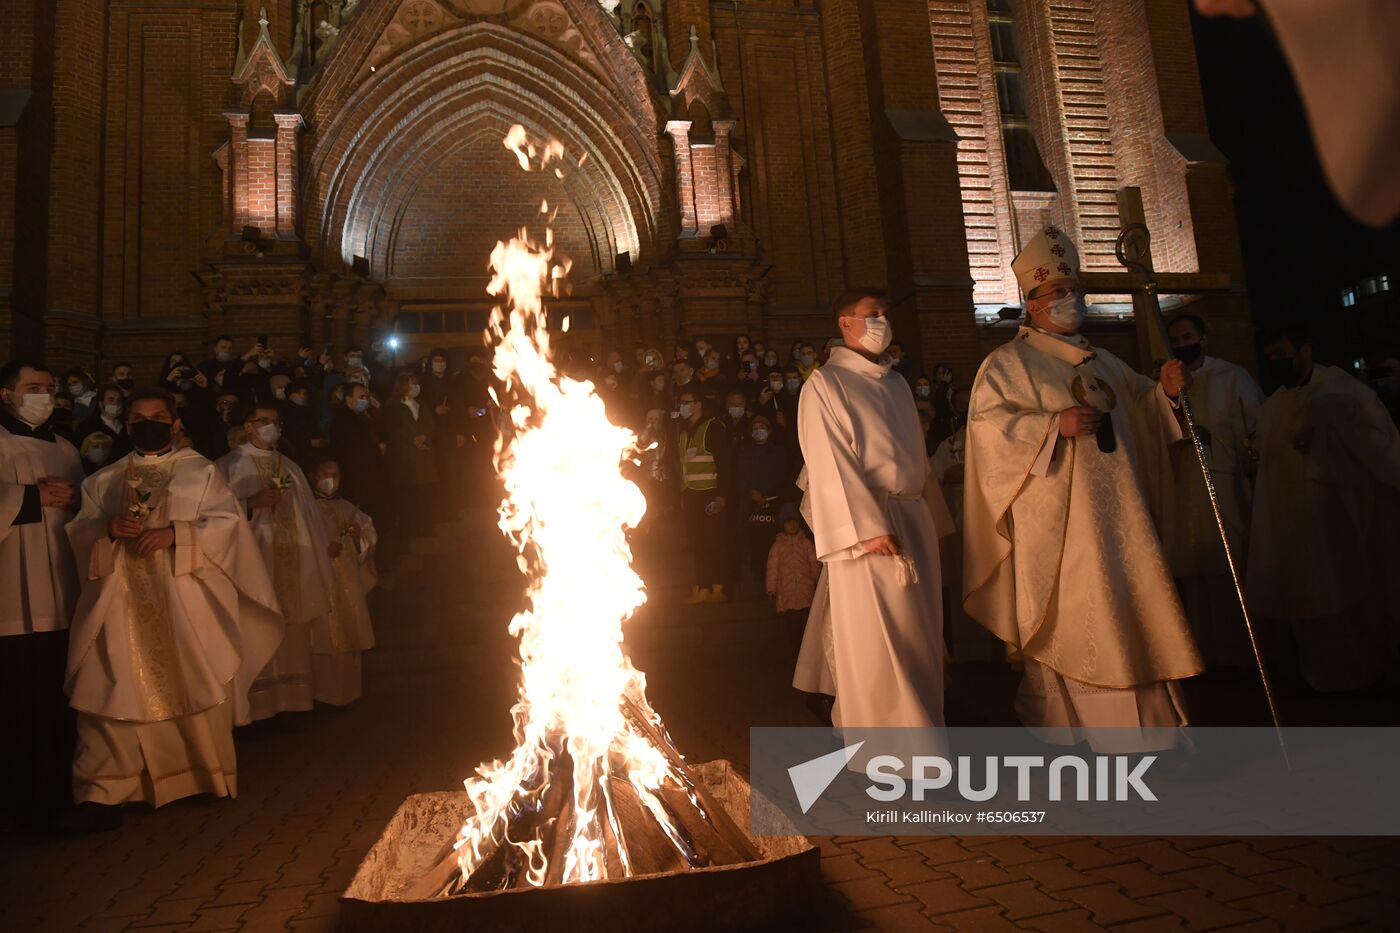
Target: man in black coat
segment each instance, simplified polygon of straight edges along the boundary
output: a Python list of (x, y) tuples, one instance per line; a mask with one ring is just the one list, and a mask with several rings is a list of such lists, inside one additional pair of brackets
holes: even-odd
[(369, 414), (369, 389), (361, 384), (350, 384), (346, 390), (344, 402), (333, 411), (329, 451), (331, 456), (340, 465), (342, 497), (358, 506), (378, 520), (385, 482), (383, 474), (383, 445), (376, 427)]

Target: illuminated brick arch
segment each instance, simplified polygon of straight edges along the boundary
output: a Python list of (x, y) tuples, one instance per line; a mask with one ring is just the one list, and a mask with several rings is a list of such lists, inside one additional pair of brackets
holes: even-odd
[[(305, 238), (322, 269), (348, 267), (356, 256), (367, 259), (372, 278), (389, 283), (403, 266), (395, 251), (406, 244), (421, 245), (430, 231), (412, 228), (429, 223), (445, 237), (471, 238), (488, 233), (470, 227), (476, 213), (500, 223), (501, 211), (474, 210), (469, 195), (433, 213), (433, 200), (443, 201), (444, 173), (463, 173), (490, 163), (492, 201), (511, 194), (521, 198), (511, 209), (515, 225), (529, 220), (527, 199), (546, 189), (522, 172), (499, 141), (510, 124), (522, 123), (533, 135), (561, 139), (573, 159), (586, 156), (549, 198), (563, 207), (561, 235), (573, 228), (571, 252), (582, 277), (611, 270), (617, 253), (629, 253), (634, 261), (658, 260), (676, 227), (675, 208), (664, 195), (673, 185), (658, 149), (659, 111), (641, 68), (593, 0), (550, 0), (553, 6), (567, 5), (576, 25), (591, 25), (592, 55), (568, 56), (540, 37), (487, 18), (451, 25), (395, 51), (371, 71), (366, 63), (396, 2), (365, 10), (350, 24), (302, 98), (302, 109), (312, 133), (302, 196)], [(495, 159), (484, 140), (494, 135)], [(491, 228), (501, 238), (512, 230)]]

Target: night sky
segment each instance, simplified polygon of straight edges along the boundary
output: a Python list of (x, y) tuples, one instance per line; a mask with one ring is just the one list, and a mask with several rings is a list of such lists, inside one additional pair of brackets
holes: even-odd
[[(1281, 319), (1304, 320), (1312, 329), (1324, 354), (1339, 362), (1377, 348), (1377, 327), (1389, 329), (1388, 342), (1396, 338), (1400, 308), (1395, 291), (1400, 285), (1400, 223), (1378, 232), (1352, 221), (1338, 205), (1324, 179), (1289, 68), (1265, 20), (1203, 19), (1193, 12), (1196, 43), (1212, 138), (1230, 160), (1230, 173), (1236, 185), (1236, 207), (1256, 327), (1262, 329)], [(1369, 341), (1357, 314), (1341, 309), (1340, 292), (1345, 287), (1382, 272), (1390, 273), (1389, 312), (1368, 311)]]

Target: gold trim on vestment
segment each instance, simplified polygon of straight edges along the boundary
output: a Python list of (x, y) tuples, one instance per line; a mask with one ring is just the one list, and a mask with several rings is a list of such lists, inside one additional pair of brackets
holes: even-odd
[(275, 590), (285, 622), (292, 623), (304, 621), (301, 617), (299, 548), (296, 524), (295, 483), (284, 470), (282, 454), (273, 451), (272, 456), (253, 456), (252, 459), (265, 488), (279, 491), (282, 497), (272, 508), (272, 544), (273, 552), (270, 570)]
[[(168, 558), (163, 550), (145, 559), (137, 554), (135, 540), (126, 540), (120, 549), (119, 571), (126, 591), (128, 652), (138, 700), (147, 722), (168, 720), (194, 712), (181, 674), (167, 599), (168, 580), (162, 571)], [(169, 524), (166, 517), (169, 485), (173, 476), (174, 461), (169, 459), (159, 463), (138, 465), (137, 457), (128, 458), (126, 473), (126, 509), (128, 514), (146, 520), (148, 527), (160, 528)]]

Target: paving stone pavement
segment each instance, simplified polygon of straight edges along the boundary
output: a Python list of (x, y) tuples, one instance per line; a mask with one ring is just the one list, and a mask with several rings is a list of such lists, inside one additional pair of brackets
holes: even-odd
[[(187, 800), (159, 809), (131, 808), (120, 831), (83, 838), (0, 836), (0, 931), (335, 930), (339, 895), (403, 798), (412, 793), (453, 788), (481, 761), (503, 756), (511, 749), (509, 710), (516, 685), (502, 602), (442, 590), (431, 581), (445, 579), (429, 554), (416, 577), (399, 573), (395, 590), (375, 596), (378, 648), (366, 657), (366, 698), (349, 709), (321, 708), (238, 731), (239, 795), (235, 800)], [(823, 894), (811, 930), (1121, 931), (1400, 930), (1400, 842), (1391, 838), (933, 837), (814, 838), (822, 853)], [(789, 682), (793, 649), (790, 634), (752, 607), (708, 607), (701, 613), (659, 607), (636, 621), (634, 660), (648, 673), (649, 696), (690, 759), (729, 758), (745, 767), (749, 726), (815, 724)], [(950, 680), (949, 719), (967, 724), (1007, 716), (1013, 680), (1004, 672), (954, 669)]]

